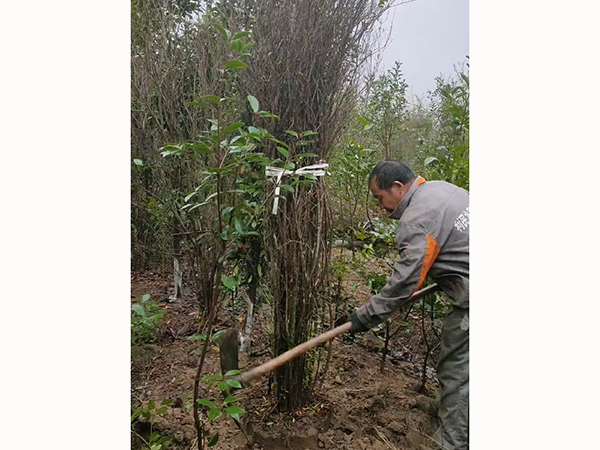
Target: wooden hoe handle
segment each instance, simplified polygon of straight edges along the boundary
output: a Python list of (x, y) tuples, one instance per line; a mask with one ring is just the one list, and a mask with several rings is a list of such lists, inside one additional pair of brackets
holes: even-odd
[[(306, 353), (313, 348), (326, 342), (335, 337), (351, 330), (351, 321), (346, 323), (311, 339), (287, 351), (273, 359), (257, 367), (239, 375), (238, 379), (242, 385), (247, 385), (253, 380), (258, 378), (278, 368), (284, 364)], [(411, 302), (419, 299), (439, 289), (438, 284), (434, 284), (414, 293), (409, 299)]]

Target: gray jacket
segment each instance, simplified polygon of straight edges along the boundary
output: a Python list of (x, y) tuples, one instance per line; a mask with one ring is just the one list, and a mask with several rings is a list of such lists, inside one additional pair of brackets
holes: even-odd
[(390, 217), (401, 220), (395, 234), (400, 255), (399, 260), (395, 263), (391, 277), (380, 293), (371, 297), (370, 301), (355, 312), (362, 323), (371, 328), (386, 320), (393, 311), (407, 303), (407, 299), (417, 290), (421, 288), (426, 276), (430, 276), (450, 298), (453, 306), (464, 309), (469, 309), (469, 193), (463, 189), (443, 181), (426, 181), (421, 177), (416, 177), (407, 194)]

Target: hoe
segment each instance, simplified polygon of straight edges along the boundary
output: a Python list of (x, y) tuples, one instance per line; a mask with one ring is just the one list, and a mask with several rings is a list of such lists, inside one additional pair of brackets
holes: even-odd
[[(342, 325), (332, 329), (305, 342), (262, 364), (248, 371), (242, 373), (236, 376), (230, 377), (230, 379), (237, 379), (243, 387), (247, 386), (259, 378), (280, 367), (286, 363), (306, 353), (315, 347), (323, 344), (339, 335), (347, 332), (351, 330), (351, 322), (348, 321)], [(220, 350), (221, 367), (223, 375), (229, 371), (238, 369), (238, 330), (231, 328), (226, 330), (220, 338), (218, 342)], [(437, 283), (415, 292), (409, 299), (409, 302), (415, 301), (439, 289)]]

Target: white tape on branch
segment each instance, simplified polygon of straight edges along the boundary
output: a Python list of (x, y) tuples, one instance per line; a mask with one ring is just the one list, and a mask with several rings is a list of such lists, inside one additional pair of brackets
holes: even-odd
[(280, 190), (281, 180), (284, 175), (295, 175), (310, 174), (314, 176), (324, 176), (326, 173), (326, 169), (330, 168), (328, 163), (321, 163), (303, 167), (296, 170), (288, 170), (267, 165), (265, 173), (266, 177), (276, 178), (275, 183), (276, 181), (275, 195), (272, 214), (276, 215), (278, 211), (278, 205), (280, 194)]

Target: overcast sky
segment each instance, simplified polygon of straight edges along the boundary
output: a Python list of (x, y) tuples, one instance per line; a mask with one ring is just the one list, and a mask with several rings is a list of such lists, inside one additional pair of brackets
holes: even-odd
[(402, 71), (409, 86), (409, 95), (424, 96), (428, 89), (433, 89), (435, 85), (434, 78), (439, 75), (453, 73), (453, 65), (464, 63), (469, 52), (469, 0), (414, 0), (416, 1), (392, 8), (387, 24), (392, 23), (392, 32), (389, 45), (383, 52), (383, 69), (390, 69), (396, 60), (402, 62)]

